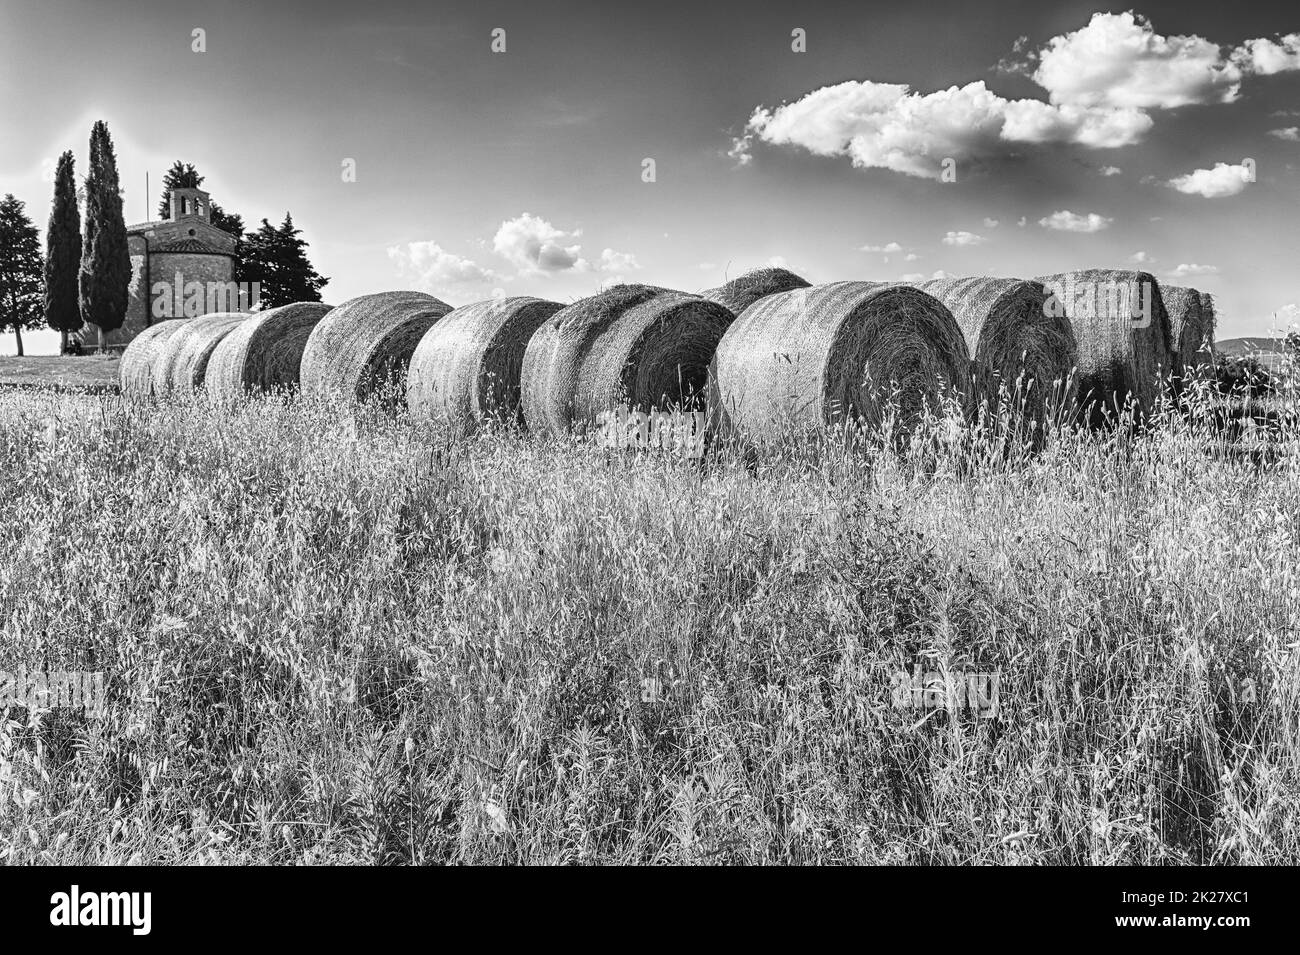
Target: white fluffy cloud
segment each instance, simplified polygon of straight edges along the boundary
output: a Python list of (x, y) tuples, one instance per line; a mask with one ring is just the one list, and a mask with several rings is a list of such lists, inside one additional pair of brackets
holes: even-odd
[(1175, 267), (1169, 274), (1176, 278), (1181, 278), (1191, 276), (1202, 276), (1218, 274), (1219, 270), (1216, 266), (1191, 263), (1183, 263)]
[(634, 255), (607, 248), (603, 250), (595, 264), (582, 257), (581, 245), (577, 240), (581, 235), (581, 230), (566, 231), (558, 228), (545, 219), (526, 212), (502, 223), (493, 239), (493, 250), (525, 274), (577, 271), (621, 272), (641, 268)]
[(1250, 169), (1244, 164), (1232, 165), (1218, 162), (1213, 169), (1198, 169), (1190, 173), (1169, 180), (1167, 185), (1182, 193), (1202, 196), (1206, 198), (1219, 198), (1238, 194), (1244, 190), (1249, 181)]
[(1035, 100), (1007, 100), (988, 90), (982, 81), (925, 94), (912, 92), (907, 85), (850, 81), (812, 91), (796, 101), (773, 109), (757, 108), (748, 122), (746, 142), (737, 141), (735, 148), (748, 148), (754, 138), (773, 145), (792, 145), (821, 156), (847, 156), (856, 167), (888, 169), (923, 178), (941, 178), (945, 158), (960, 161), (987, 159), (1007, 153), (1017, 143), (1076, 143), (1097, 148), (1137, 143), (1152, 123), (1140, 110), (1099, 110), (1072, 106), (1058, 107)]
[(1152, 264), (1155, 260), (1147, 251), (1137, 251), (1130, 257), (1130, 261), (1136, 264)]
[(992, 229), (997, 228), (999, 224), (999, 220), (994, 218), (986, 218), (983, 219), (983, 225), (987, 228)]
[(609, 248), (603, 249), (599, 261), (599, 270), (609, 272), (622, 272), (640, 269), (640, 265), (633, 254), (624, 252), (618, 252)]
[(1245, 69), (1261, 75), (1270, 75), (1282, 72), (1300, 70), (1300, 33), (1295, 33), (1279, 37), (1275, 40), (1264, 38), (1248, 40), (1234, 51), (1233, 60)]
[[(1049, 39), (1038, 51), (1028, 50), (1026, 37), (1017, 38), (1014, 57), (998, 65), (1004, 71), (1023, 72), (1046, 91), (1048, 99), (1003, 99), (979, 81), (928, 93), (913, 92), (907, 85), (853, 80), (814, 90), (777, 108), (757, 107), (728, 153), (741, 165), (748, 165), (755, 142), (798, 147), (820, 156), (844, 156), (860, 168), (883, 168), (922, 178), (941, 178), (943, 160), (978, 161), (1000, 157), (1025, 144), (1063, 143), (1095, 148), (1112, 148), (1139, 143), (1154, 123), (1148, 111), (1191, 105), (1235, 102), (1245, 77), (1300, 69), (1300, 34), (1247, 41), (1233, 51), (1198, 35), (1162, 36), (1144, 16), (1128, 13), (1095, 13), (1085, 27)], [(1106, 167), (1102, 175), (1118, 175), (1118, 167)]]
[(1112, 223), (1113, 219), (1094, 213), (1083, 215), (1077, 214), (1067, 210), (1060, 210), (1037, 221), (1041, 227), (1053, 230), (1086, 233), (1094, 233), (1109, 227)]
[(1122, 174), (1122, 169), (1119, 167), (1111, 165), (1101, 167), (1099, 171), (1100, 175), (1107, 177), (1117, 176)]
[(984, 237), (971, 232), (962, 230), (963, 231), (950, 231), (946, 233), (942, 240), (944, 245), (959, 246), (978, 245), (987, 241)]
[(397, 267), (399, 275), (411, 282), (420, 290), (432, 292), (451, 286), (465, 287), (493, 282), (498, 278), (492, 270), (481, 266), (469, 259), (446, 251), (433, 241), (418, 241), (387, 248), (387, 254)]
[(903, 251), (903, 247), (897, 241), (891, 241), (883, 245), (875, 245), (869, 244), (861, 246), (859, 250), (864, 252), (875, 253), (893, 254)]
[(1049, 40), (1041, 52), (1032, 79), (1048, 91), (1050, 103), (1094, 107), (1161, 109), (1197, 104), (1233, 102), (1238, 96), (1243, 70), (1223, 55), (1218, 44), (1197, 36), (1163, 36), (1155, 32), (1150, 22), (1131, 12), (1117, 14), (1095, 13), (1086, 27)]
[(548, 221), (525, 212), (517, 217), (502, 223), (493, 239), (493, 250), (524, 272), (556, 272), (587, 267), (587, 263), (581, 257), (581, 245), (575, 241), (582, 231), (566, 232), (555, 227)]
[(1268, 131), (1268, 135), (1278, 139), (1294, 142), (1300, 142), (1300, 127), (1287, 127), (1275, 129)]

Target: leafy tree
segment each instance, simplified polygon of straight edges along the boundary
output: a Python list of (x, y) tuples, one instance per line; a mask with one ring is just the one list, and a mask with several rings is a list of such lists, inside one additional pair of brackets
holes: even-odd
[(86, 210), (85, 235), (79, 281), (82, 320), (97, 327), (99, 348), (104, 349), (107, 333), (121, 327), (125, 319), (132, 271), (115, 153), (108, 129), (104, 121), (97, 121), (92, 130), (90, 145), (90, 168), (86, 183)]
[(72, 151), (68, 150), (60, 157), (56, 172), (53, 202), (47, 228), (46, 241), (44, 314), (49, 327), (61, 331), (61, 351), (67, 351), (69, 333), (78, 331), (83, 325), (78, 299), (78, 273), (82, 252), (81, 224)]
[(330, 281), (316, 272), (306, 254), (308, 244), (300, 238), (301, 232), (294, 225), (290, 214), (286, 213), (283, 223), (277, 228), (264, 219), (256, 232), (248, 233), (244, 241), (242, 268), (236, 276), (237, 281), (260, 283), (261, 303), (267, 308), (300, 302), (321, 302), (320, 290)]
[(43, 324), (43, 264), (38, 231), (26, 214), (24, 203), (9, 194), (0, 201), (0, 327), (12, 328), (16, 337), (18, 356), (24, 355), (21, 329), (38, 327)]

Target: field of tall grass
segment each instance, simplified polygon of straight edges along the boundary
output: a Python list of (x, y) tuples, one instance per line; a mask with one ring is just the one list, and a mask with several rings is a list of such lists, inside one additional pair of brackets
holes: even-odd
[[(0, 861), (11, 863), (1294, 863), (1300, 860), (1300, 463), (1288, 425), (1264, 453), (1243, 453), (1218, 432), (1168, 412), (1143, 429), (1051, 430), (1034, 454), (1008, 448), (1004, 436), (935, 423), (903, 450), (887, 440), (852, 449), (805, 443), (690, 462), (494, 431), (454, 443), (403, 420), (297, 399), (261, 399), (219, 409), (198, 398), (142, 408), (116, 398), (27, 393), (0, 400), (0, 669), (98, 670), (106, 674), (107, 713), (11, 708), (0, 724)], [(999, 673), (998, 714), (894, 707), (891, 679), (921, 669)]]

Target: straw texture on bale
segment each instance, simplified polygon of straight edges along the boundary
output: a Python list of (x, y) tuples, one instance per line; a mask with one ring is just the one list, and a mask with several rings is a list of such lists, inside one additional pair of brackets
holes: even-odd
[(158, 396), (174, 392), (186, 393), (202, 388), (208, 360), (220, 341), (242, 321), (248, 318), (248, 313), (231, 313), (221, 312), (207, 314), (186, 321), (183, 327), (167, 339), (153, 364), (152, 373), (153, 393)]
[[(1063, 312), (1073, 328), (1078, 349), (1077, 390), (1080, 399), (1089, 407), (1092, 424), (1104, 422), (1107, 409), (1114, 410), (1131, 398), (1136, 402), (1138, 415), (1154, 409), (1161, 394), (1161, 377), (1172, 370), (1169, 320), (1158, 281), (1149, 273), (1140, 271), (1093, 269), (1039, 276), (1048, 293), (1047, 308)], [(1144, 303), (1150, 306), (1150, 322), (1142, 316)]]
[(1045, 307), (1046, 293), (1041, 283), (1012, 278), (971, 277), (939, 279), (916, 283), (917, 288), (937, 298), (949, 309), (962, 331), (973, 362), (976, 394), (996, 406), (1000, 387), (1015, 388), (1022, 375), (1028, 390), (1024, 395), (1027, 405), (1040, 411), (1059, 381), (1062, 389), (1068, 386), (1078, 353), (1071, 322), (1061, 314), (1051, 315)]
[(204, 385), (210, 396), (217, 400), (229, 400), (245, 393), (269, 392), (298, 386), (302, 354), (311, 331), (332, 306), (309, 302), (290, 304), (251, 315), (220, 342), (209, 360)]
[(810, 287), (811, 283), (794, 273), (780, 267), (771, 267), (753, 270), (719, 287), (701, 292), (702, 296), (725, 306), (737, 315), (758, 300), (777, 293)]
[(129, 342), (120, 360), (119, 373), (120, 390), (123, 395), (148, 399), (153, 393), (152, 369), (167, 341), (182, 328), (188, 324), (189, 319), (173, 319), (151, 325), (143, 330)]
[(1180, 377), (1190, 375), (1200, 366), (1212, 362), (1212, 353), (1204, 350), (1208, 338), (1212, 346), (1213, 338), (1212, 317), (1205, 314), (1204, 301), (1207, 296), (1196, 289), (1167, 285), (1162, 288), (1162, 296), (1169, 316), (1170, 330), (1170, 344), (1173, 355), (1174, 373)]
[(700, 408), (706, 393), (709, 365), (717, 344), (735, 316), (727, 307), (695, 295), (645, 285), (619, 285), (561, 309), (539, 328), (528, 343), (520, 379), (524, 417), (531, 431), (562, 434), (576, 422), (589, 423), (601, 412), (624, 403), (639, 411)]
[(1199, 292), (1203, 328), (1210, 351), (1209, 359), (1212, 363), (1214, 354), (1217, 331), (1217, 316), (1215, 300), (1212, 293)]
[(367, 295), (352, 299), (334, 308), (317, 323), (309, 335), (300, 365), (300, 384), (304, 393), (364, 399), (389, 382), (400, 383), (405, 376), (412, 355), (419, 341), (431, 326), (453, 309), (450, 305), (428, 294), (414, 291), (395, 291)]
[(775, 438), (791, 429), (817, 428), (854, 421), (879, 422), (883, 404), (896, 388), (901, 432), (909, 431), (926, 405), (937, 409), (941, 398), (948, 393), (967, 405), (970, 356), (963, 333), (948, 309), (934, 297), (909, 286), (867, 282), (839, 282), (772, 295), (750, 306), (730, 327), (716, 351), (714, 396), (722, 423), (758, 440)]
[(425, 332), (412, 357), (407, 380), (407, 404), (413, 416), (468, 434), (487, 420), (518, 421), (521, 415), (521, 371), (527, 345), (538, 328), (562, 308), (562, 304), (531, 297), (513, 297), (468, 304), (450, 312)]

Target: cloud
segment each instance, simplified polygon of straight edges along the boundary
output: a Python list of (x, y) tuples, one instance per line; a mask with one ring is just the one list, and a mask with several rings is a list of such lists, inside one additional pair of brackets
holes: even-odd
[(1300, 324), (1300, 304), (1295, 303), (1291, 303), (1281, 307), (1275, 311), (1274, 316), (1279, 327), (1285, 328)]
[(945, 245), (958, 246), (978, 245), (987, 241), (985, 238), (979, 235), (964, 230), (962, 231), (950, 231), (946, 233), (942, 240)]
[(602, 252), (597, 266), (600, 271), (613, 272), (618, 272), (641, 269), (641, 267), (632, 253), (619, 252), (606, 247)]
[(1094, 233), (1107, 228), (1113, 223), (1113, 219), (1094, 213), (1081, 215), (1065, 210), (1060, 210), (1037, 221), (1041, 227), (1053, 230), (1086, 233)]
[(605, 248), (594, 264), (583, 257), (581, 245), (577, 240), (581, 235), (581, 230), (566, 231), (556, 227), (546, 220), (526, 212), (502, 223), (492, 241), (493, 250), (520, 270), (521, 274), (572, 272), (619, 272), (639, 269), (640, 265), (633, 254)]
[(1016, 225), (1021, 228), (1025, 228), (1028, 222), (1027, 217), (1021, 216), (1018, 221)]
[(1150, 254), (1145, 251), (1137, 251), (1128, 259), (1135, 264), (1150, 264), (1156, 261)]
[(1231, 165), (1224, 163), (1217, 163), (1213, 169), (1198, 169), (1188, 174), (1176, 177), (1168, 181), (1166, 185), (1182, 193), (1202, 196), (1206, 198), (1218, 198), (1239, 194), (1244, 190), (1249, 180), (1250, 170), (1245, 164)]
[(1072, 106), (1058, 107), (1034, 100), (1009, 101), (988, 90), (982, 81), (925, 94), (912, 92), (908, 85), (849, 81), (812, 91), (796, 101), (772, 109), (758, 107), (747, 124), (747, 136), (774, 145), (794, 146), (820, 156), (845, 156), (858, 168), (883, 168), (921, 178), (940, 179), (944, 160), (979, 161), (1004, 156), (1020, 144), (1075, 143), (1097, 148), (1128, 145), (1139, 141), (1152, 124), (1149, 117), (1137, 110), (1097, 110)]
[(1270, 75), (1283, 72), (1300, 70), (1300, 33), (1293, 33), (1274, 40), (1264, 38), (1248, 40), (1234, 51), (1233, 60), (1246, 70), (1261, 75)]
[(992, 218), (986, 218), (983, 219), (983, 224), (986, 228), (991, 229), (997, 228), (999, 224), (999, 220)]
[(917, 261), (920, 257), (918, 254), (909, 252), (904, 257), (904, 261), (908, 262)]
[(936, 280), (940, 279), (944, 279), (948, 277), (948, 273), (941, 269), (933, 272), (931, 278)]
[(924, 274), (920, 273), (906, 273), (901, 276), (900, 277), (899, 281), (906, 283), (915, 283), (926, 280)]
[(481, 266), (469, 259), (446, 251), (433, 241), (418, 241), (400, 245), (392, 246), (387, 249), (388, 258), (396, 264), (399, 275), (415, 284), (419, 290), (432, 292), (450, 286), (470, 286), (494, 282), (498, 278), (492, 270)]
[(556, 272), (586, 269), (588, 264), (581, 257), (581, 245), (572, 241), (581, 235), (581, 231), (568, 232), (558, 229), (546, 220), (526, 212), (515, 218), (504, 221), (493, 238), (493, 250), (524, 272)]
[(1095, 13), (1086, 27), (1048, 40), (1031, 79), (1048, 91), (1050, 103), (1094, 108), (1167, 109), (1186, 105), (1233, 102), (1238, 98), (1243, 68), (1222, 55), (1219, 45), (1198, 36), (1164, 36), (1157, 34), (1149, 21), (1131, 12), (1118, 14)]
[(1300, 127), (1288, 127), (1269, 130), (1268, 135), (1281, 140), (1295, 142), (1300, 142)]
[(859, 250), (864, 252), (892, 254), (904, 251), (903, 248), (897, 241), (891, 241), (884, 245), (863, 245)]
[[(1132, 12), (1094, 14), (1083, 28), (1050, 38), (1040, 50), (1029, 50), (1027, 36), (1016, 39), (1012, 57), (998, 62), (997, 70), (1027, 75), (1046, 91), (1047, 99), (1004, 99), (978, 81), (927, 93), (914, 91), (907, 85), (856, 79), (816, 89), (776, 108), (756, 107), (728, 154), (744, 166), (756, 142), (800, 148), (819, 156), (848, 158), (854, 167), (886, 169), (916, 177), (940, 179), (944, 161), (981, 162), (1002, 158), (1029, 144), (1072, 144), (1097, 149), (1122, 147), (1140, 142), (1154, 124), (1149, 112), (1185, 106), (1236, 102), (1246, 77), (1300, 69), (1300, 34), (1250, 40), (1231, 50), (1198, 35), (1160, 35), (1149, 20)], [(1106, 167), (1103, 175), (1119, 174), (1118, 167)]]
[(1122, 169), (1119, 167), (1111, 165), (1107, 165), (1100, 168), (1098, 173), (1104, 177), (1110, 177), (1117, 176), (1122, 174)]
[(1180, 278), (1191, 276), (1201, 276), (1214, 275), (1219, 273), (1218, 267), (1210, 265), (1204, 265), (1193, 263), (1184, 263), (1177, 266), (1168, 273), (1173, 277)]

